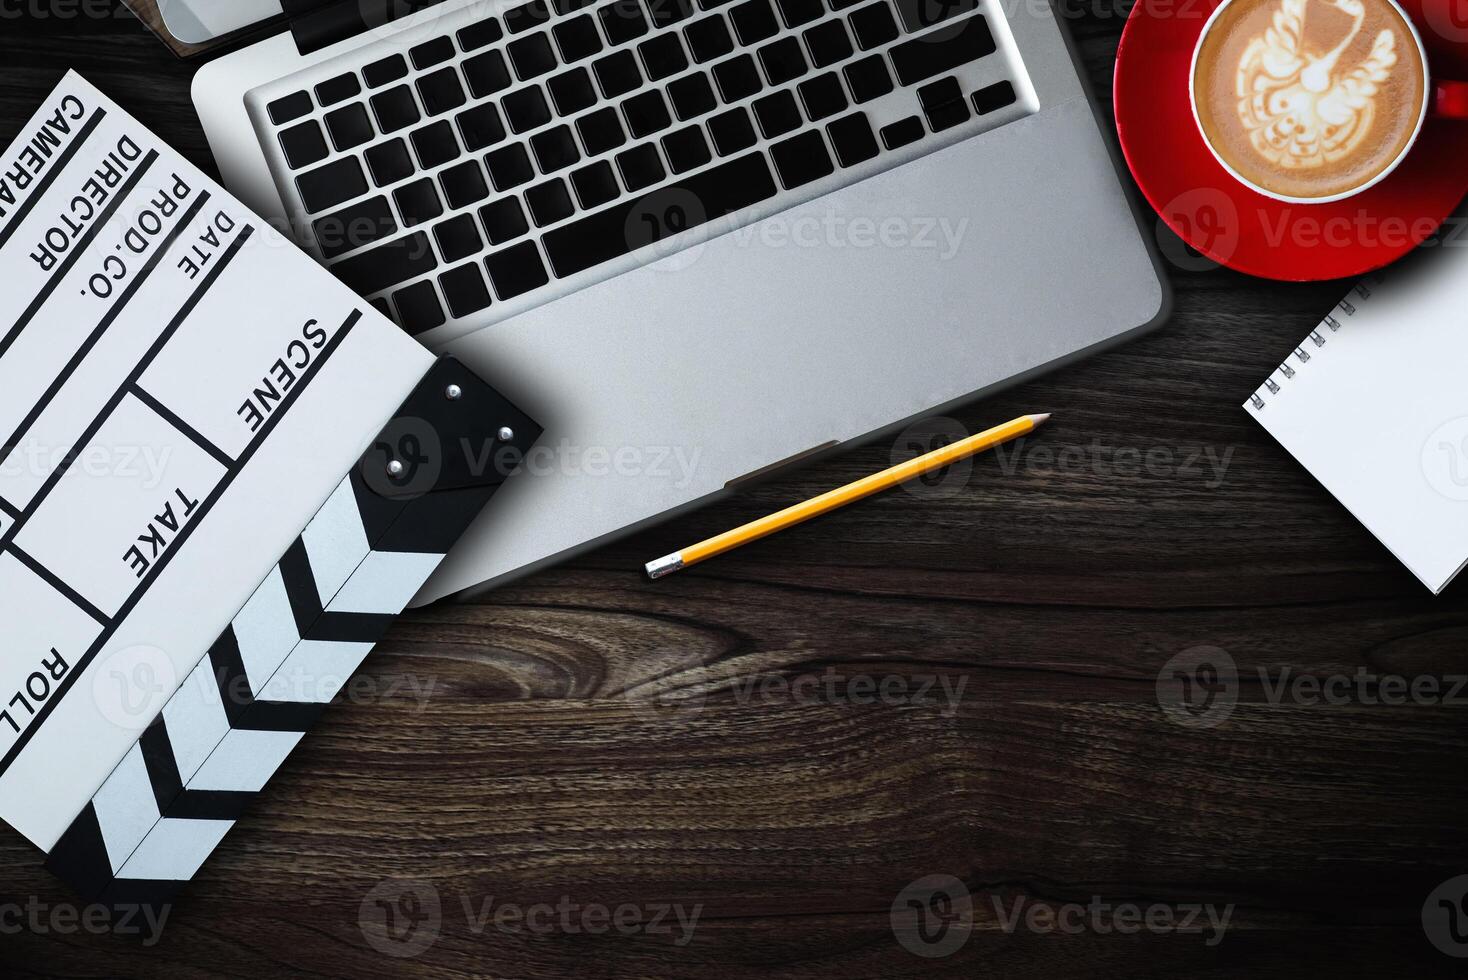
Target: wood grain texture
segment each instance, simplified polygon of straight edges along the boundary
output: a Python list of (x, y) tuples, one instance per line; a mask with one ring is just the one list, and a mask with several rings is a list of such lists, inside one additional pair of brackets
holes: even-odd
[[(1431, 889), (1467, 869), (1468, 710), (1461, 704), (1306, 704), (1270, 700), (1280, 677), (1383, 674), (1440, 678), (1468, 674), (1468, 582), (1434, 599), (1239, 409), (1246, 395), (1343, 292), (1346, 284), (1267, 284), (1185, 260), (1170, 269), (1176, 308), (1169, 327), (1136, 343), (954, 413), (968, 432), (1030, 410), (1057, 413), (1042, 434), (935, 489), (894, 492), (652, 585), (639, 573), (642, 561), (887, 465), (893, 441), (857, 448), (478, 599), (409, 614), (188, 892), (154, 946), (121, 936), (0, 931), (0, 967), (12, 976), (827, 977), (1300, 974), (1449, 973), (1458, 965), (1428, 944), (1419, 917)], [(0, 141), (7, 140), (68, 66), (75, 66), (199, 164), (212, 169), (188, 100), (189, 73), (133, 21), (6, 23), (0, 35)], [(1229, 931), (1213, 946), (1206, 934), (1007, 931), (1013, 902), (1234, 905)], [(968, 942), (946, 958), (920, 958), (896, 940), (888, 910), (909, 882), (935, 872), (960, 877), (974, 895)], [(1170, 657), (1199, 645), (1226, 649), (1239, 668), (1239, 705), (1218, 727), (1185, 728), (1159, 708), (1156, 679)], [(586, 932), (570, 918), (539, 930), (496, 928), (494, 909), (538, 904), (700, 910), (695, 930)], [(386, 956), (373, 902), (406, 886), (440, 903), (436, 940), (414, 957)], [(0, 901), (67, 903), (27, 842), (0, 827)], [(1093, 83), (1104, 96), (1125, 7), (1065, 7)], [(431, 936), (427, 907), (396, 903), (416, 937)], [(888, 685), (873, 704), (865, 680)]]

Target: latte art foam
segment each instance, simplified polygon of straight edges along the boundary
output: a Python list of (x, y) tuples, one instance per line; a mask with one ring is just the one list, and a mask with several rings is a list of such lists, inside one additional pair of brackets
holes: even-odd
[(1207, 141), (1235, 172), (1258, 186), (1287, 197), (1324, 198), (1358, 189), (1391, 166), (1415, 135), (1424, 100), (1424, 69), (1415, 39), (1397, 10), (1384, 0), (1233, 0), (1214, 21), (1202, 42), (1195, 65), (1194, 89), (1200, 125)]

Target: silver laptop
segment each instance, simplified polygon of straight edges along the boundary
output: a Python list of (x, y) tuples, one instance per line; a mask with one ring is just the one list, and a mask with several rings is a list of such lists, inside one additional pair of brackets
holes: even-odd
[[(1161, 322), (1168, 298), (1059, 25), (1046, 0), (444, 0), (284, 0), (288, 20), (279, 32), (203, 67), (193, 93), (225, 183), (432, 350), (456, 354), (547, 426), (527, 479), (513, 481), (419, 596), (420, 603), (502, 581), (710, 499), (745, 480), (1075, 359)], [(280, 14), (280, 0), (205, 0), (171, 0), (164, 16), (201, 36)]]

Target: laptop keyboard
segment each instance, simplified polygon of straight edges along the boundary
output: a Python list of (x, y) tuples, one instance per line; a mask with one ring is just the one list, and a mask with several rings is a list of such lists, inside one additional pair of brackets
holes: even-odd
[(407, 51), (383, 55), (386, 42), (270, 86), (264, 103), (277, 175), (311, 230), (319, 254), (339, 278), (415, 335), (466, 318), (481, 322), (545, 300), (641, 247), (708, 224), (724, 231), (1029, 113), (1013, 58), (994, 57), (1000, 46), (979, 0), (536, 0), (510, 9), (478, 5), (439, 17), (433, 31), (414, 31)]

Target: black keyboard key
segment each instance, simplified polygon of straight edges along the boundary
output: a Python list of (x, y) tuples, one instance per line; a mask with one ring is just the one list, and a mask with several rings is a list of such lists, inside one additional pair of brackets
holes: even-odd
[(324, 108), (346, 100), (361, 93), (361, 85), (356, 75), (352, 73), (346, 73), (319, 83), (315, 88), (316, 98), (320, 105)]
[(673, 132), (662, 138), (663, 147), (668, 159), (670, 167), (674, 173), (684, 173), (697, 168), (709, 162), (712, 158), (709, 146), (700, 126), (693, 125)]
[(768, 0), (747, 0), (730, 10), (728, 15), (740, 43), (747, 46), (768, 39), (778, 33), (779, 27), (772, 9)]
[(834, 167), (819, 131), (810, 130), (773, 145), (770, 149), (771, 156), (784, 187), (790, 190), (831, 174)]
[(467, 110), (455, 117), (465, 148), (472, 153), (494, 145), (504, 139), (506, 133), (498, 111), (493, 103), (484, 103)]
[(652, 89), (624, 101), (621, 106), (630, 133), (633, 138), (641, 138), (651, 135), (669, 127), (672, 122), (665, 100), (660, 91)]
[(460, 150), (451, 125), (446, 120), (430, 124), (411, 133), (411, 140), (420, 165), (424, 169), (432, 169), (456, 159), (460, 156)]
[(849, 167), (876, 157), (879, 151), (875, 135), (865, 113), (858, 111), (842, 117), (829, 124), (826, 129), (838, 161), (842, 167)]
[(754, 145), (757, 138), (747, 110), (742, 107), (735, 107), (708, 120), (707, 126), (715, 149), (720, 156), (728, 156)]
[(961, 100), (950, 102), (925, 110), (925, 115), (930, 129), (936, 133), (955, 127), (965, 122), (972, 116), (967, 101)]
[(658, 28), (663, 28), (687, 19), (693, 14), (693, 0), (646, 0), (653, 25)]
[(344, 157), (298, 176), (296, 182), (305, 210), (314, 214), (337, 206), (366, 193), (367, 183), (361, 165), (355, 157)]
[(395, 54), (365, 66), (362, 70), (362, 75), (368, 87), (374, 89), (406, 77), (408, 73), (408, 67), (405, 58), (400, 54)]
[[(557, 277), (567, 277), (677, 233), (717, 219), (774, 196), (776, 188), (762, 154), (753, 152), (664, 186), (641, 197), (628, 200), (575, 220), (546, 234), (542, 240)], [(699, 202), (695, 213), (690, 213), (689, 201)]]
[(921, 106), (925, 112), (950, 102), (962, 100), (963, 96), (962, 90), (956, 78), (951, 76), (919, 87), (916, 92)]
[(309, 120), (279, 133), (279, 141), (291, 169), (300, 169), (323, 160), (330, 154), (320, 127), (315, 121)]
[[(894, 39), (898, 36), (898, 28), (886, 0), (879, 0), (853, 12), (848, 20), (862, 51), (870, 50)], [(907, 43), (922, 43), (918, 41), (911, 41)]]
[(612, 3), (599, 9), (598, 14), (601, 21), (603, 31), (609, 44), (614, 46), (633, 40), (646, 34), (649, 29), (648, 23), (638, 0), (616, 0)]
[(330, 260), (361, 247), (389, 238), (398, 233), (399, 228), (385, 196), (377, 196), (322, 217), (313, 222), (313, 236), (324, 259)]
[(616, 198), (620, 191), (611, 165), (607, 161), (599, 161), (573, 172), (570, 176), (572, 185), (582, 209), (589, 210), (600, 206)]
[(564, 16), (594, 4), (597, 0), (552, 0), (552, 6), (556, 13)]
[(862, 104), (892, 92), (894, 86), (890, 73), (881, 54), (873, 54), (858, 60), (844, 67), (843, 72), (855, 103)]
[(694, 58), (698, 63), (706, 63), (723, 57), (733, 50), (734, 42), (722, 15), (716, 15), (693, 23), (685, 29), (684, 34)]
[(931, 33), (907, 40), (893, 47), (888, 53), (900, 83), (909, 86), (932, 77), (949, 72), (960, 66), (993, 53), (997, 49), (984, 15), (973, 15), (966, 20)]
[(423, 178), (396, 189), (393, 194), (404, 227), (412, 227), (439, 217), (443, 212), (443, 207), (432, 178)]
[(958, 16), (972, 12), (978, 8), (978, 0), (894, 0), (900, 18), (907, 33), (915, 33)]
[(480, 209), (479, 215), (489, 241), (493, 245), (499, 245), (525, 234), (528, 230), (528, 223), (518, 199), (513, 196), (505, 196)]
[(638, 45), (638, 51), (648, 80), (655, 81), (675, 75), (688, 67), (689, 62), (677, 32), (661, 33)]
[(507, 94), (501, 101), (501, 107), (510, 125), (511, 130), (518, 134), (532, 130), (550, 121), (552, 114), (540, 86), (536, 85)]
[(385, 317), (395, 322), (395, 315), (386, 299), (382, 297), (378, 297), (370, 300), (372, 306)]
[(843, 61), (853, 53), (853, 48), (849, 37), (843, 24), (838, 18), (817, 25), (804, 32), (803, 36), (810, 55), (812, 65), (817, 68), (827, 67)]
[(482, 170), (476, 160), (469, 160), (444, 170), (438, 177), (449, 207), (454, 210), (480, 202), (490, 195)]
[(918, 116), (913, 115), (881, 128), (880, 135), (884, 146), (890, 151), (912, 143), (920, 139), (926, 134), (922, 122)]
[(491, 152), (483, 158), (496, 191), (504, 191), (529, 181), (535, 175), (528, 153), (522, 144), (512, 144), (503, 148)]
[(615, 159), (627, 189), (634, 192), (660, 182), (666, 175), (660, 158), (654, 145), (649, 143), (640, 145), (617, 154)]
[(531, 2), (509, 10), (504, 15), (505, 26), (511, 34), (518, 34), (544, 23), (550, 19), (550, 8), (541, 0), (533, 0)]
[(980, 115), (988, 113), (1012, 104), (1016, 101), (1016, 93), (1011, 83), (1005, 80), (990, 85), (973, 93), (972, 98), (975, 110)]
[(370, 101), (378, 126), (382, 133), (389, 134), (400, 130), (417, 123), (421, 117), (418, 107), (411, 90), (407, 85), (400, 85), (373, 96)]
[(500, 40), (504, 34), (503, 30), (497, 18), (489, 17), (475, 24), (460, 30), (457, 35), (461, 50), (466, 54), (487, 46)]
[(439, 247), (440, 254), (445, 262), (457, 262), (482, 250), (483, 243), (472, 215), (465, 214), (456, 216), (438, 224), (434, 230), (434, 235)]
[(862, 0), (827, 0), (830, 9), (835, 12), (839, 12), (864, 1)]
[(550, 280), (534, 242), (527, 241), (490, 255), (484, 261), (498, 298), (503, 301), (531, 291), (544, 285)]
[(508, 66), (501, 52), (494, 50), (470, 58), (463, 62), (462, 68), (472, 94), (481, 99), (504, 90), (512, 83)]
[(758, 93), (763, 87), (752, 55), (745, 53), (715, 65), (712, 70), (713, 76), (725, 103), (731, 103)]
[(584, 14), (556, 25), (552, 31), (563, 61), (569, 64), (598, 53), (604, 48), (593, 19), (590, 14)]
[(469, 263), (446, 272), (439, 277), (439, 283), (452, 315), (456, 318), (466, 317), (491, 305), (491, 297), (477, 263)]
[(468, 100), (455, 68), (449, 66), (422, 77), (417, 82), (417, 87), (425, 109), (429, 116), (435, 116), (461, 108)]
[(642, 81), (635, 56), (624, 49), (594, 61), (593, 68), (604, 97), (615, 98), (641, 87)]
[(443, 324), (446, 320), (441, 304), (431, 281), (426, 280), (408, 287), (393, 294), (393, 300), (399, 314), (399, 324), (411, 335), (420, 334)]
[(824, 17), (825, 11), (822, 0), (776, 0), (776, 5), (779, 7), (781, 18), (787, 28), (796, 28)]
[(567, 168), (579, 162), (580, 155), (569, 126), (564, 123), (536, 134), (530, 141), (531, 146), (542, 173), (549, 174)]
[(578, 119), (576, 125), (583, 145), (587, 154), (594, 156), (623, 145), (626, 141), (626, 136), (623, 130), (616, 111), (608, 106)]
[(804, 123), (793, 95), (788, 91), (783, 90), (753, 101), (752, 106), (761, 131), (766, 138), (773, 138), (792, 131), (800, 127)]
[(329, 113), (325, 117), (326, 126), (335, 147), (338, 151), (346, 151), (371, 141), (376, 135), (364, 106), (358, 102)]
[(805, 74), (808, 69), (799, 41), (792, 37), (787, 37), (758, 49), (758, 55), (769, 84), (775, 86), (788, 82)]
[(446, 36), (441, 36), (410, 48), (408, 53), (415, 69), (421, 71), (448, 61), (454, 57), (455, 52), (452, 41)]
[(300, 91), (273, 101), (266, 108), (273, 124), (279, 126), (293, 121), (309, 114), (313, 108), (311, 97), (306, 91)]
[(593, 105), (597, 100), (596, 92), (589, 74), (585, 68), (578, 67), (554, 76), (546, 82), (548, 90), (557, 112), (563, 117), (567, 117)]
[(382, 187), (395, 183), (412, 175), (415, 169), (404, 139), (396, 138), (389, 141), (369, 148), (364, 155), (376, 186)]
[(331, 270), (344, 284), (359, 294), (375, 293), (434, 270), (438, 264), (427, 236), (422, 232), (415, 233), (350, 257), (332, 265)]
[(517, 75), (522, 81), (531, 79), (547, 73), (555, 69), (558, 63), (548, 35), (545, 31), (516, 39), (507, 46), (508, 53)]
[(706, 74), (699, 72), (670, 82), (667, 88), (675, 113), (681, 121), (685, 121), (705, 114), (713, 110), (717, 104), (713, 90)]

